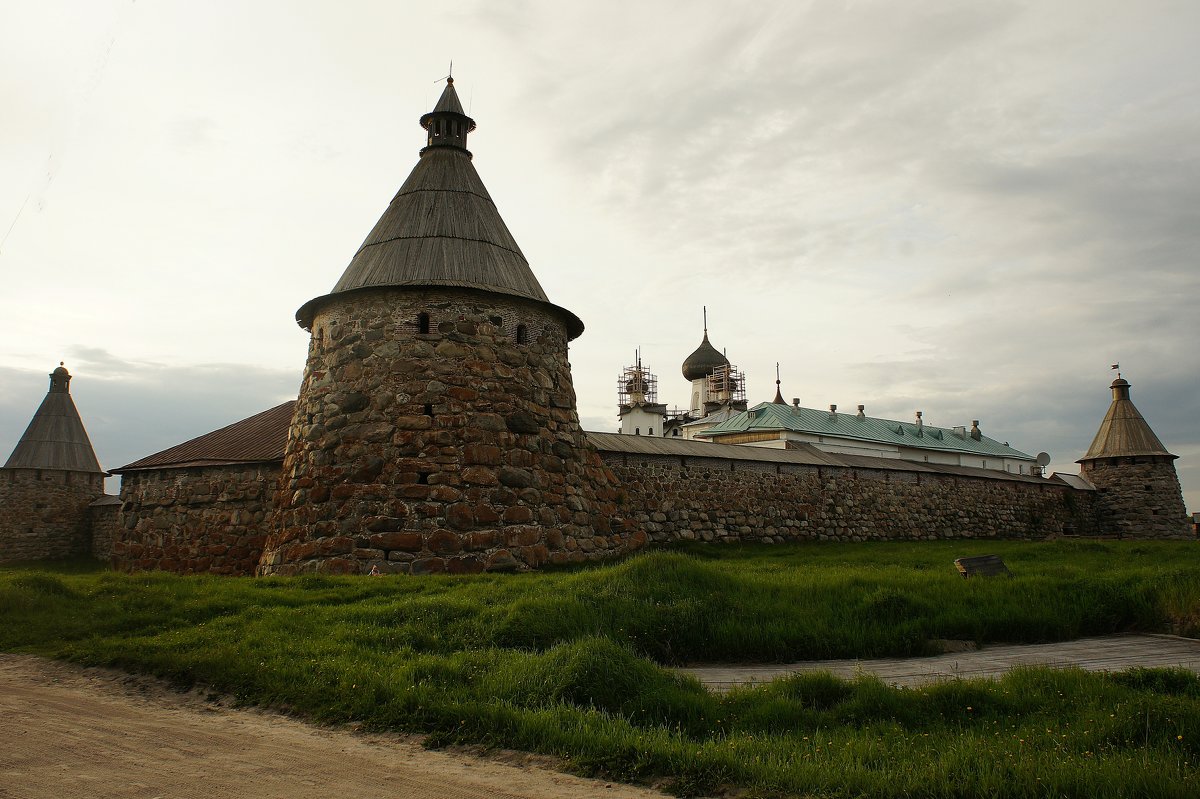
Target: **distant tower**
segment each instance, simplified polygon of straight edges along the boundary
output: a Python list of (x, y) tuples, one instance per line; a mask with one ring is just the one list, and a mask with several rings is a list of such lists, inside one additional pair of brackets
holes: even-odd
[(618, 406), (621, 425), (620, 432), (627, 435), (663, 436), (667, 413), (665, 404), (657, 403), (657, 377), (644, 367), (639, 353), (635, 358), (635, 365), (624, 369), (618, 381)]
[(686, 358), (682, 365), (682, 376), (692, 384), (689, 412), (693, 418), (699, 419), (727, 408), (740, 411), (746, 409), (745, 388), (742, 376), (726, 357), (712, 346), (708, 338), (706, 308), (704, 314), (704, 329), (702, 341), (696, 350)]
[(1105, 530), (1130, 538), (1190, 537), (1180, 485), (1173, 461), (1178, 457), (1167, 451), (1130, 399), (1130, 383), (1119, 376), (1111, 385), (1112, 399), (1109, 409), (1087, 453), (1080, 460), (1081, 474), (1099, 489)]
[(104, 473), (99, 464), (69, 390), (71, 376), (61, 363), (50, 375), (49, 391), (0, 473), (0, 562), (18, 560), (66, 557), (86, 553), (90, 550), (89, 504), (103, 495)]
[(308, 359), (285, 450), (279, 508), (259, 566), (260, 573), (364, 572), (377, 564), (383, 571), (425, 572), (523, 568), (614, 555), (639, 541), (612, 529), (617, 482), (579, 428), (567, 343), (582, 333), (584, 324), (570, 311), (550, 303), (480, 179), (465, 145), (476, 123), (465, 114), (450, 78), (434, 109), (419, 119), (427, 139), (417, 164), (329, 294), (310, 300), (296, 312), (299, 325), (311, 332)]

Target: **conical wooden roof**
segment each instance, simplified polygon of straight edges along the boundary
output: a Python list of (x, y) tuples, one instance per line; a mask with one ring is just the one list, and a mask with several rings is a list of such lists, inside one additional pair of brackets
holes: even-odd
[(474, 168), (470, 152), (465, 148), (466, 136), (476, 125), (464, 112), (450, 80), (434, 110), (420, 119), (429, 136), (419, 161), (351, 261), (331, 293), (307, 302), (297, 313), (297, 321), (308, 330), (317, 309), (333, 296), (366, 289), (390, 287), (458, 287), (514, 296), (550, 305), (564, 316), (571, 339), (583, 331), (583, 324), (573, 313), (551, 304)]
[(50, 389), (5, 465), (4, 468), (43, 469), (97, 473), (103, 473), (69, 391), (70, 373), (61, 365), (50, 374)]
[(1088, 451), (1078, 462), (1111, 457), (1146, 456), (1151, 455), (1177, 457), (1167, 451), (1130, 399), (1130, 384), (1121, 377), (1111, 384), (1113, 398), (1107, 413)]

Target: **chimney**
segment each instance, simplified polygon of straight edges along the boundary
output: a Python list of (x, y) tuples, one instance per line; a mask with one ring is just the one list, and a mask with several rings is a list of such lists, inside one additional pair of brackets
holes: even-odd
[(799, 410), (799, 398), (793, 398), (792, 401), (793, 408), (796, 410)]
[(967, 430), (965, 426), (955, 426), (953, 429), (953, 434), (960, 438), (965, 439), (967, 434)]
[(982, 435), (980, 430), (978, 426), (979, 424), (979, 420), (972, 420), (972, 426), (970, 432), (971, 438), (977, 441), (981, 440)]
[(859, 404), (857, 407), (857, 418), (861, 420), (866, 418), (865, 415), (865, 405)]
[(922, 437), (923, 433), (923, 412), (918, 410), (916, 414), (915, 424), (917, 428), (917, 435)]
[(836, 421), (837, 417), (837, 405), (832, 403), (829, 407), (830, 420)]

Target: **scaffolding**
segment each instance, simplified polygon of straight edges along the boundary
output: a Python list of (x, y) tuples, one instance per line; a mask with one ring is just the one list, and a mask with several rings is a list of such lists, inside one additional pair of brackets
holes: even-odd
[(657, 404), (657, 377), (650, 372), (648, 368), (642, 365), (639, 358), (637, 365), (624, 368), (618, 380), (618, 405), (625, 407), (640, 404)]
[(746, 403), (745, 384), (744, 377), (734, 365), (723, 365), (715, 368), (712, 373), (707, 379), (707, 391), (710, 401), (717, 401), (731, 404), (740, 402)]

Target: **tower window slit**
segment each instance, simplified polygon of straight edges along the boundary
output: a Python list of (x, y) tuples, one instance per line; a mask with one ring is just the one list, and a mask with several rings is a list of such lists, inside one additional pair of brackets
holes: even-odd
[(526, 324), (518, 324), (516, 331), (516, 344), (526, 344), (528, 340), (528, 332)]
[(418, 315), (417, 322), (418, 334), (430, 334), (430, 327), (431, 323), (429, 314), (423, 312)]
[(432, 417), (434, 416), (433, 407), (432, 403), (426, 403), (424, 406), (424, 415)]

